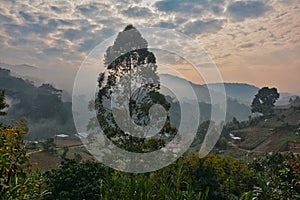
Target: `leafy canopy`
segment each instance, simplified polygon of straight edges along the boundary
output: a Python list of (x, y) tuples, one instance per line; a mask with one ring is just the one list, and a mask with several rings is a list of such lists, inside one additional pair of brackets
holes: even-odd
[(253, 99), (251, 107), (252, 107), (252, 113), (257, 113), (255, 112), (261, 113), (265, 116), (269, 115), (273, 113), (273, 108), (275, 103), (278, 99), (280, 95), (279, 94), (276, 88), (272, 88), (264, 87), (258, 91), (258, 94), (256, 94), (254, 99)]
[[(100, 74), (98, 80), (99, 89), (95, 103), (95, 108), (97, 111), (97, 117), (100, 125), (107, 137), (113, 140), (115, 144), (130, 151), (141, 152), (150, 151), (162, 147), (167, 137), (175, 134), (176, 130), (171, 127), (169, 116), (166, 117), (166, 122), (155, 138), (146, 139), (147, 133), (144, 127), (150, 124), (152, 119), (161, 120), (159, 116), (151, 116), (150, 111), (152, 106), (159, 104), (168, 112), (170, 106), (165, 97), (159, 92), (160, 86), (159, 78), (157, 71), (156, 59), (153, 53), (148, 50), (148, 44), (137, 29), (129, 24), (123, 31), (119, 33), (113, 45), (108, 47), (104, 60), (106, 71)], [(114, 113), (117, 113), (121, 120), (116, 119)], [(133, 136), (133, 132), (138, 134), (139, 137)]]

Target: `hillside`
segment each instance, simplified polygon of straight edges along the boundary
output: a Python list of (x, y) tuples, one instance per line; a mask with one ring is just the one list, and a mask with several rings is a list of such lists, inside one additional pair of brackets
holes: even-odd
[[(275, 114), (268, 118), (259, 117), (253, 118), (245, 122), (235, 123), (236, 128), (235, 128), (229, 132), (224, 131), (223, 135), (230, 141), (230, 148), (224, 151), (229, 154), (233, 154), (240, 153), (239, 157), (240, 156), (245, 156), (249, 154), (264, 154), (269, 152), (286, 151), (291, 151), (295, 153), (300, 153), (300, 103), (295, 101), (289, 109), (275, 109)], [(230, 138), (229, 133), (241, 138), (240, 142), (235, 141)]]
[[(273, 152), (285, 152), (290, 151), (296, 153), (300, 153), (300, 102), (293, 105), (290, 109), (279, 111), (273, 116), (267, 119), (261, 117), (253, 118), (247, 121), (241, 122), (230, 122), (225, 125), (220, 139), (212, 153), (232, 156), (238, 158), (248, 160), (248, 161), (260, 155), (264, 155)], [(94, 159), (81, 144), (79, 138), (73, 137), (62, 138), (56, 137), (55, 141), (57, 154), (55, 155), (39, 151), (31, 154), (32, 163), (38, 162), (41, 169), (46, 169), (54, 167), (59, 163), (60, 157), (63, 153), (63, 147), (68, 147), (67, 158), (74, 158), (79, 155), (85, 160)], [(209, 122), (203, 122), (200, 126), (196, 137), (187, 154), (193, 152), (198, 152), (204, 135), (209, 125)], [(237, 137), (241, 137), (241, 142), (234, 141), (229, 134), (233, 134)], [(50, 160), (54, 160), (51, 165), (45, 164)], [(226, 138), (226, 145), (224, 145), (224, 138)]]
[(55, 134), (62, 133), (74, 134), (75, 129), (72, 118), (71, 103), (61, 101), (62, 91), (55, 88), (49, 84), (42, 84), (41, 86), (37, 87), (28, 81), (12, 76), (9, 70), (3, 69), (0, 68), (0, 89), (5, 89), (7, 98), (6, 101), (10, 105), (7, 111), (8, 115), (0, 118), (0, 122), (8, 124), (11, 119), (20, 120), (24, 120), (28, 122), (29, 133), (28, 137), (35, 138), (43, 138), (51, 136)]

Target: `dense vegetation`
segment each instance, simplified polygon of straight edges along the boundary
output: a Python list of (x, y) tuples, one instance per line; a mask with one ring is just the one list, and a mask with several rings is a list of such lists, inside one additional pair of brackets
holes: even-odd
[[(283, 199), (295, 199), (297, 194), (295, 190), (300, 179), (299, 168), (300, 170), (300, 158), (290, 153), (277, 153), (259, 158), (249, 163), (229, 157), (222, 157), (215, 155), (209, 155), (201, 160), (196, 153), (181, 158), (174, 163), (163, 169), (154, 172), (143, 174), (132, 174), (116, 171), (101, 164), (94, 161), (82, 161), (66, 159), (55, 169), (44, 173), (30, 170), (30, 166), (26, 157), (26, 151), (23, 147), (22, 138), (25, 133), (17, 124), (15, 127), (7, 128), (1, 128), (1, 160), (0, 164), (1, 176), (1, 195), (2, 199), (194, 199), (255, 199)], [(292, 182), (295, 184), (292, 188)]]

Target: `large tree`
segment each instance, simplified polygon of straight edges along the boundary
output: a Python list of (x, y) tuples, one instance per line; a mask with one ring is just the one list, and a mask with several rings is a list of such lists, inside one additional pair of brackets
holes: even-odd
[[(161, 105), (167, 112), (171, 106), (159, 91), (160, 87), (159, 77), (156, 71), (157, 70), (156, 59), (153, 53), (148, 50), (148, 44), (137, 29), (129, 24), (123, 31), (119, 33), (113, 45), (107, 49), (104, 61), (106, 71), (100, 74), (98, 79), (99, 91), (95, 103), (95, 107), (97, 111), (97, 117), (100, 125), (107, 137), (111, 139), (118, 145), (128, 150), (140, 152), (151, 151), (159, 148), (176, 133), (176, 129), (171, 127), (169, 117), (163, 118), (160, 112), (151, 112), (151, 107), (157, 104)], [(154, 120), (160, 120), (164, 122), (162, 129), (154, 137), (146, 139), (148, 133), (145, 127), (150, 124)], [(151, 124), (155, 127), (158, 124)]]
[(261, 88), (255, 96), (255, 97), (252, 102), (251, 109), (252, 107), (252, 113), (261, 113), (265, 116), (269, 115), (273, 113), (273, 108), (275, 103), (278, 99), (280, 95), (277, 91), (277, 89), (276, 88), (272, 88), (265, 87)]

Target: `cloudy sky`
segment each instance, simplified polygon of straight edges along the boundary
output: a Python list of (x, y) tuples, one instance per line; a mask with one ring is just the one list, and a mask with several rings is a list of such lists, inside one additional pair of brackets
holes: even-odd
[[(211, 57), (218, 67), (225, 82), (240, 82), (252, 84), (260, 87), (265, 86), (275, 86), (281, 91), (286, 91), (300, 94), (300, 16), (300, 0), (253, 0), (249, 1), (243, 0), (238, 1), (232, 0), (127, 0), (120, 1), (114, 0), (107, 1), (103, 0), (11, 0), (3, 0), (0, 5), (0, 61), (12, 64), (27, 64), (35, 66), (46, 73), (58, 87), (71, 89), (76, 71), (92, 49), (107, 38), (120, 31), (129, 23), (139, 27), (157, 27), (173, 29), (183, 33), (197, 40)], [(195, 82), (202, 82), (199, 80), (191, 80)]]

